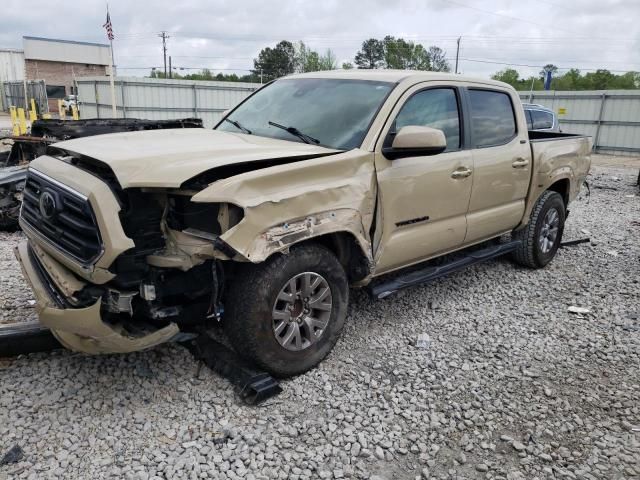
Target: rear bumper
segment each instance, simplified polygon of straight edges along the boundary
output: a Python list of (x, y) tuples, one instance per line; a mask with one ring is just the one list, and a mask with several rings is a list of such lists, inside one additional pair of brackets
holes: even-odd
[[(70, 272), (49, 272), (36, 256), (26, 240), (16, 247), (15, 254), (34, 293), (36, 300), (36, 308), (40, 323), (49, 328), (59, 341), (67, 348), (75, 351), (93, 354), (108, 353), (125, 353), (142, 350), (166, 342), (179, 333), (179, 328), (173, 323), (163, 328), (143, 336), (135, 337), (128, 334), (122, 327), (105, 323), (101, 317), (101, 299), (91, 305), (83, 308), (74, 308), (66, 305), (64, 294), (57, 288), (53, 279), (63, 277)], [(48, 268), (65, 268), (60, 265), (48, 262)]]

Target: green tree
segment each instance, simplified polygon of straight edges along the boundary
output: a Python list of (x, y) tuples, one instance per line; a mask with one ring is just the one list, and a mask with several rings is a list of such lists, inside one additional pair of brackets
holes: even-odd
[(614, 82), (614, 88), (619, 89), (636, 89), (640, 88), (640, 72), (631, 71), (621, 75), (617, 76)]
[(296, 50), (293, 44), (289, 41), (283, 40), (277, 44), (274, 48), (268, 47), (261, 50), (257, 59), (254, 59), (254, 66), (253, 73), (258, 76), (262, 75), (265, 80), (269, 80), (281, 77), (289, 74), (294, 73), (296, 64)]
[(556, 80), (556, 88), (559, 90), (580, 90), (583, 82), (583, 78), (579, 69), (571, 69)]
[(319, 64), (320, 70), (333, 70), (337, 68), (337, 61), (335, 55), (331, 49), (327, 49), (324, 55), (320, 55), (319, 60)]
[(430, 63), (430, 68), (432, 71), (445, 72), (451, 72), (451, 66), (446, 58), (446, 52), (439, 47), (435, 46), (430, 46), (428, 50), (428, 54)]
[(491, 76), (492, 79), (500, 81), (507, 83), (515, 88), (519, 88), (521, 82), (518, 71), (514, 69), (510, 68), (505, 69), (500, 71)]
[(384, 49), (384, 68), (393, 69), (430, 70), (431, 66), (429, 53), (422, 45), (409, 41), (391, 36), (386, 36), (383, 41)]
[(330, 70), (337, 68), (336, 58), (332, 51), (329, 49), (322, 55), (308, 47), (305, 43), (301, 41), (296, 44), (295, 51), (295, 72), (308, 72)]
[(354, 65), (350, 62), (343, 62), (342, 65), (342, 69), (347, 70), (353, 69), (354, 67)]
[(585, 76), (585, 81), (589, 89), (598, 90), (603, 90), (608, 89), (615, 88), (614, 83), (615, 75), (606, 69), (599, 69), (594, 72), (587, 73)]
[(548, 64), (543, 67), (539, 74), (543, 80), (546, 76), (546, 72), (551, 71), (553, 77), (555, 77), (558, 70), (558, 67), (552, 64)]
[(377, 39), (371, 38), (363, 42), (360, 50), (355, 54), (354, 63), (361, 69), (373, 69), (382, 67), (384, 65), (385, 55), (384, 43)]

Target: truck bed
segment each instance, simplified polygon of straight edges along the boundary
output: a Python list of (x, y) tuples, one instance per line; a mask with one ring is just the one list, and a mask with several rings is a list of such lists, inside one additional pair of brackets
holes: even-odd
[(558, 132), (529, 130), (529, 138), (531, 142), (536, 142), (554, 140), (561, 140), (571, 138), (591, 138), (584, 135), (577, 134), (563, 133)]
[[(552, 177), (563, 179), (571, 188), (565, 200), (566, 204), (573, 201), (577, 195), (589, 171), (591, 161), (590, 156), (594, 140), (589, 136), (575, 134), (551, 132), (529, 131), (529, 136), (533, 162), (532, 181), (529, 193), (529, 206), (545, 189), (549, 188), (548, 179)], [(527, 211), (526, 216), (531, 212)]]

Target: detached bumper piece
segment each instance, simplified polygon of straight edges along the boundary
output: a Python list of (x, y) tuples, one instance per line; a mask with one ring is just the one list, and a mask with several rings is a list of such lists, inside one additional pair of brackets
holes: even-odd
[(234, 351), (214, 339), (206, 333), (202, 333), (195, 339), (182, 343), (197, 359), (202, 361), (210, 368), (229, 380), (235, 385), (239, 395), (246, 404), (256, 405), (282, 392), (282, 389), (277, 381), (267, 373), (258, 370), (242, 358)]

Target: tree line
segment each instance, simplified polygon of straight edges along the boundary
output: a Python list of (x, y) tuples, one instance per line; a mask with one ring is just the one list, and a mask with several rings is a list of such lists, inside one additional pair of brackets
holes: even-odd
[(544, 79), (547, 71), (552, 71), (551, 89), (562, 91), (626, 89), (640, 89), (640, 72), (630, 71), (623, 74), (617, 74), (605, 69), (599, 69), (594, 72), (583, 73), (578, 69), (571, 69), (562, 74), (558, 74), (559, 68), (552, 64), (548, 64), (540, 71), (538, 76), (521, 77), (518, 71), (512, 68), (507, 68), (493, 74), (492, 78), (509, 84), (518, 90), (524, 91), (544, 89)]
[[(203, 69), (199, 72), (188, 74), (172, 73), (172, 78), (195, 80), (209, 80), (255, 82), (264, 82), (290, 74), (337, 69), (338, 65), (336, 57), (332, 50), (328, 49), (323, 53), (314, 50), (301, 41), (294, 43), (283, 39), (273, 47), (264, 47), (253, 61), (254, 67), (249, 74), (243, 75), (219, 73), (215, 74), (210, 69)], [(383, 39), (372, 38), (364, 41), (355, 56), (353, 62), (345, 62), (340, 66), (344, 69), (361, 68), (359, 69), (403, 69), (441, 71), (449, 72), (451, 68), (444, 51), (439, 46), (431, 46), (427, 48), (420, 44), (386, 35)], [(150, 78), (165, 78), (165, 73), (153, 68)]]

